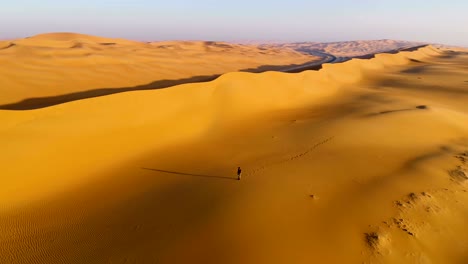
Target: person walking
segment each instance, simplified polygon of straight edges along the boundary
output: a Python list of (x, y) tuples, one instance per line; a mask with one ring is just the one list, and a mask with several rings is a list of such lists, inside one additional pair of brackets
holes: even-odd
[(241, 175), (242, 171), (240, 167), (238, 167), (237, 172), (238, 180), (241, 180)]

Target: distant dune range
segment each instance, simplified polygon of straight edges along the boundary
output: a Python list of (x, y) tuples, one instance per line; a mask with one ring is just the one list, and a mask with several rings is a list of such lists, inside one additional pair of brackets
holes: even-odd
[[(393, 51), (417, 45), (416, 43), (386, 40), (376, 41), (362, 41), (331, 43), (297, 43), (277, 45), (262, 45), (254, 46), (208, 41), (139, 42), (122, 39), (113, 39), (70, 33), (50, 33), (17, 40), (0, 42), (0, 76), (1, 88), (0, 109), (11, 110), (24, 110), (40, 108), (72, 101), (129, 91), (158, 89), (186, 83), (203, 82), (214, 80), (224, 73), (234, 71), (252, 72), (277, 71), (297, 72), (313, 69), (317, 70), (321, 68), (321, 64), (327, 62), (343, 62), (354, 56), (369, 58), (375, 53)], [(348, 57), (336, 57), (346, 53)], [(115, 76), (115, 72), (123, 73)]]
[[(268, 72), (259, 74), (239, 72), (225, 74), (211, 82), (179, 85), (166, 89), (127, 92), (75, 101), (40, 109), (20, 111), (0, 110), (0, 231), (0, 263), (370, 263), (465, 263), (468, 259), (468, 103), (468, 51), (442, 50), (429, 46), (414, 51), (395, 54), (378, 54), (372, 59), (355, 59), (339, 64), (324, 64), (322, 70), (297, 73)], [(125, 69), (110, 67), (107, 82), (128, 75)], [(18, 95), (30, 95), (26, 84), (21, 92), (13, 91), (5, 102), (16, 101)], [(45, 65), (31, 64), (31, 73), (35, 68), (55, 70), (52, 64), (43, 60)], [(34, 81), (52, 82), (48, 75), (37, 74)], [(235, 180), (237, 165), (243, 168), (242, 181)], [(2, 89), (9, 87), (8, 78), (2, 77)], [(18, 44), (1, 52), (11, 52), (22, 45)], [(77, 83), (81, 73), (77, 67)]]
[(315, 50), (331, 54), (337, 57), (356, 57), (385, 52), (392, 50), (396, 50), (425, 45), (426, 43), (411, 42), (407, 41), (387, 40), (368, 40), (364, 41), (353, 41), (331, 42), (323, 43), (305, 42), (278, 44), (272, 44), (260, 45), (261, 47), (268, 48), (290, 48), (296, 50), (308, 51), (309, 50)]
[(30, 98), (50, 97), (90, 91), (105, 88), (131, 87), (156, 83), (155, 88), (203, 79), (208, 80), (213, 76), (233, 71), (246, 70), (254, 72), (284, 67), (288, 65), (300, 64), (321, 59), (314, 56), (306, 55), (287, 48), (261, 48), (254, 46), (205, 41), (191, 42), (187, 41), (146, 43), (119, 39), (111, 39), (71, 33), (50, 33), (17, 40), (0, 42), (0, 95), (0, 105), (15, 103)]

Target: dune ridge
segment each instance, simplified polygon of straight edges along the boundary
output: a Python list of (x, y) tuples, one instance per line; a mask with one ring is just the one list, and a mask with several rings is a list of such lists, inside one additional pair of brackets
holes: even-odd
[[(432, 47), (424, 47), (415, 52), (401, 52), (397, 54), (380, 54), (371, 60), (355, 59), (339, 64), (325, 64), (322, 70), (316, 71), (307, 71), (295, 74), (276, 72), (269, 72), (258, 74), (242, 72), (235, 72), (224, 74), (216, 80), (207, 83), (179, 85), (163, 91), (137, 91), (88, 99), (50, 107), (18, 113), (14, 111), (0, 111), (0, 116), (4, 122), (3, 126), (8, 128), (19, 127), (30, 122), (32, 117), (37, 119), (53, 117), (58, 112), (61, 116), (74, 120), (73, 115), (84, 116), (96, 113), (92, 120), (102, 120), (104, 128), (118, 131), (127, 127), (133, 127), (171, 123), (171, 120), (178, 119), (178, 126), (189, 128), (192, 124), (196, 129), (179, 130), (181, 135), (171, 130), (162, 132), (158, 137), (160, 142), (176, 142), (181, 141), (185, 138), (195, 138), (206, 133), (214, 125), (218, 123), (241, 122), (251, 116), (257, 116), (270, 111), (299, 108), (323, 101), (337, 93), (341, 85), (359, 82), (367, 70), (380, 70), (387, 66), (408, 64), (413, 59), (423, 60), (432, 56), (436, 56), (441, 53)], [(13, 205), (16, 198), (10, 193), (5, 193), (2, 197), (2, 206)], [(49, 132), (63, 134), (68, 128), (67, 122), (59, 123)], [(93, 121), (85, 119), (78, 127), (87, 128), (91, 126), (87, 123)], [(135, 142), (128, 143), (129, 147), (142, 146)], [(97, 128), (93, 128), (82, 133), (95, 133)], [(150, 110), (155, 107), (160, 110), (156, 113)], [(115, 162), (108, 159), (109, 167)], [(31, 190), (20, 194), (35, 192)], [(15, 158), (9, 157), (13, 163)], [(135, 154), (136, 150), (128, 151)], [(33, 174), (25, 171), (24, 174)], [(29, 148), (26, 143), (25, 150)], [(139, 141), (143, 137), (138, 136)], [(64, 113), (69, 111), (70, 115)], [(152, 134), (147, 136), (156, 136)]]
[(218, 75), (226, 72), (242, 70), (261, 71), (276, 67), (300, 64), (321, 59), (319, 57), (307, 55), (288, 49), (271, 48), (267, 49), (254, 46), (203, 41), (139, 42), (121, 39), (112, 39), (72, 33), (52, 33), (39, 35), (28, 38), (0, 42), (0, 82), (2, 82), (0, 104), (9, 104), (31, 98), (56, 96), (105, 88), (114, 88), (131, 87), (166, 80), (181, 80), (193, 77)]
[[(227, 73), (212, 82), (180, 85), (168, 89), (128, 92), (93, 98), (27, 111), (0, 110), (0, 141), (7, 151), (0, 153), (2, 168), (0, 202), (0, 237), (0, 263), (92, 263), (115, 262), (206, 263), (256, 263), (433, 262), (460, 263), (467, 259), (468, 238), (464, 221), (468, 216), (467, 172), (468, 138), (468, 116), (466, 76), (468, 53), (436, 49), (429, 46), (416, 51), (377, 55), (370, 60), (356, 59), (340, 64), (324, 65), (323, 69), (292, 74), (275, 72), (257, 74), (240, 72)], [(237, 182), (235, 172), (238, 165), (244, 169), (243, 179)]]

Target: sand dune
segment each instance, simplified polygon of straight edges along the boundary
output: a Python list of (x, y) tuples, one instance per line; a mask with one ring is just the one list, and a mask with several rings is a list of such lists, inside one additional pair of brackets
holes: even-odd
[(207, 77), (233, 71), (249, 69), (263, 71), (274, 67), (295, 64), (300, 64), (320, 59), (316, 57), (307, 55), (288, 49), (268, 48), (260, 48), (254, 46), (201, 41), (187, 42), (159, 42), (147, 43), (118, 39), (113, 39), (70, 33), (53, 33), (34, 36), (29, 38), (0, 42), (0, 94), (0, 105), (11, 104), (30, 98), (59, 96), (73, 93), (90, 91), (98, 89), (108, 89), (146, 85), (154, 82), (171, 80), (177, 84), (189, 81), (191, 77), (202, 76)]
[[(211, 82), (176, 86), (169, 89), (123, 93), (77, 101), (36, 110), (22, 111), (0, 110), (1, 173), (0, 202), (0, 263), (446, 263), (463, 263), (468, 261), (468, 234), (466, 224), (468, 217), (468, 102), (467, 51), (451, 51), (425, 47), (417, 51), (378, 55), (370, 60), (355, 59), (341, 64), (327, 65), (321, 70), (291, 74), (272, 72), (257, 74), (238, 72), (226, 74)], [(238, 165), (244, 169), (243, 179), (237, 182), (235, 174)], [(177, 50), (185, 45), (205, 45), (204, 44), (169, 44)]]

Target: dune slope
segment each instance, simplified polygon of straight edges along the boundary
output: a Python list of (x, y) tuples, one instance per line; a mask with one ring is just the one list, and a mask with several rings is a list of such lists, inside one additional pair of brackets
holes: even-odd
[[(229, 73), (209, 83), (188, 84), (162, 90), (138, 91), (88, 99), (31, 111), (0, 111), (0, 140), (3, 150), (0, 154), (0, 263), (399, 263), (463, 263), (468, 261), (468, 231), (465, 223), (468, 218), (468, 106), (468, 52), (441, 50), (426, 46), (418, 51), (379, 55), (369, 60), (353, 60), (337, 65), (325, 65), (322, 70), (292, 74), (269, 72), (261, 74)], [(237, 165), (243, 168), (242, 181), (235, 180)]]
[(205, 41), (138, 42), (122, 39), (112, 39), (73, 33), (51, 33), (34, 36), (29, 38), (0, 42), (0, 96), (0, 105), (15, 103), (30, 98), (58, 96), (73, 93), (89, 91), (138, 86), (160, 81), (173, 81), (168, 84), (161, 83), (160, 88), (194, 81), (189, 78), (195, 77), (207, 79), (211, 76), (239, 70), (262, 71), (277, 67), (282, 67), (314, 61), (321, 58), (303, 54), (287, 48), (261, 48), (254, 46)]

